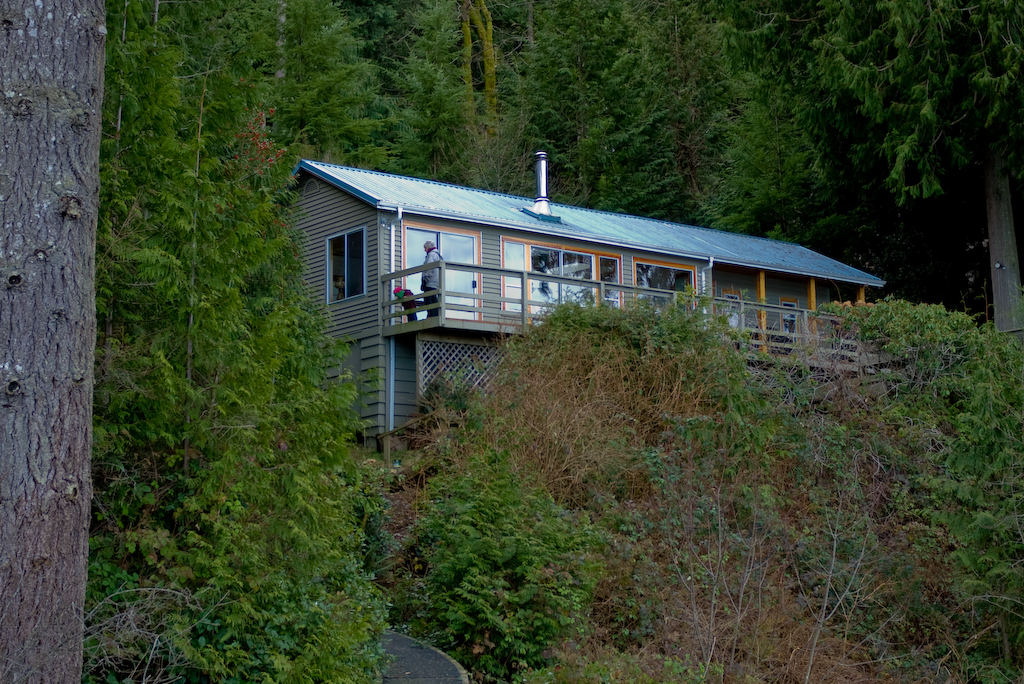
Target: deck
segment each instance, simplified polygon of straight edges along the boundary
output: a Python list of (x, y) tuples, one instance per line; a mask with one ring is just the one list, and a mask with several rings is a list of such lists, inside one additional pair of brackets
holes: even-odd
[[(624, 306), (631, 301), (646, 300), (658, 304), (679, 303), (701, 309), (708, 314), (723, 316), (731, 327), (749, 335), (745, 344), (752, 354), (765, 353), (775, 356), (797, 356), (814, 366), (826, 366), (846, 371), (879, 364), (878, 354), (866, 350), (841, 329), (838, 318), (817, 311), (731, 298), (699, 298), (692, 292), (679, 292), (545, 274), (442, 261), (428, 266), (418, 266), (384, 275), (382, 279), (383, 336), (403, 335), (427, 330), (436, 332), (467, 331), (491, 335), (514, 334), (541, 320), (546, 311), (559, 304), (570, 302), (586, 305)], [(433, 268), (440, 268), (438, 302), (425, 306), (422, 294), (404, 298), (392, 298), (393, 287), (418, 285), (422, 272)], [(416, 304), (413, 309), (403, 308), (410, 303)], [(436, 311), (435, 315), (427, 317), (428, 311)], [(414, 313), (418, 320), (408, 319)]]

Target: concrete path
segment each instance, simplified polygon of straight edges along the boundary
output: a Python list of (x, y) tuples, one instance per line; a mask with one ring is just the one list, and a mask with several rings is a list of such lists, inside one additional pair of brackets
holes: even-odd
[(469, 684), (468, 676), (464, 669), (448, 655), (434, 648), (421, 643), (409, 637), (390, 632), (384, 634), (383, 643), (386, 652), (396, 658), (384, 673), (382, 680), (383, 684)]

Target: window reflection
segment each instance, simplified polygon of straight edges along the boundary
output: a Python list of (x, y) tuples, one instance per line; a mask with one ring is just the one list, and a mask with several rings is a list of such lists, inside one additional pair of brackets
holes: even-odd
[(364, 232), (362, 228), (333, 238), (328, 241), (328, 301), (333, 302), (364, 293)]

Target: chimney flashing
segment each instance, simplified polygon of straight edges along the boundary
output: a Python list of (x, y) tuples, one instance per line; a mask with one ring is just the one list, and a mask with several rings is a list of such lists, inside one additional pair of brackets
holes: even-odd
[(532, 208), (522, 208), (521, 211), (530, 216), (539, 220), (551, 223), (562, 223), (561, 217), (549, 213), (545, 214), (536, 212), (536, 205)]

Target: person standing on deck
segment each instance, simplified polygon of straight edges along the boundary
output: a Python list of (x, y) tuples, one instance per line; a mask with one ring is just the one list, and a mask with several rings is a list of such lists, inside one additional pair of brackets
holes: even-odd
[[(439, 281), (440, 269), (436, 268), (423, 272), (421, 283), (421, 290), (425, 293), (438, 290), (440, 285)], [(435, 242), (427, 240), (424, 244), (425, 257), (424, 264), (432, 263), (442, 261), (443, 257), (436, 247)], [(437, 303), (439, 298), (436, 292), (433, 294), (424, 296), (424, 305), (429, 306)], [(437, 317), (439, 314), (439, 309), (435, 308), (427, 311), (427, 317)]]

